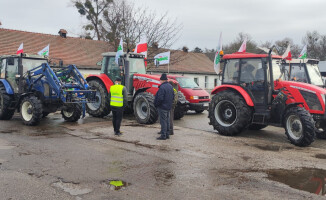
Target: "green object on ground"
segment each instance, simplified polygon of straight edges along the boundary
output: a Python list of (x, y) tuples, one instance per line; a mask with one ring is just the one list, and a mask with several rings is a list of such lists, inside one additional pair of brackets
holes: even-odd
[(110, 181), (110, 184), (116, 186), (116, 187), (123, 186), (123, 185), (122, 181)]

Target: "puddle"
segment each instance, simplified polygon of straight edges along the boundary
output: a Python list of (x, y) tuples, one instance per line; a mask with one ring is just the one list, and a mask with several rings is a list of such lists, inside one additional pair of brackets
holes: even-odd
[(104, 180), (106, 181), (102, 181), (109, 186), (111, 190), (117, 190), (124, 189), (129, 186), (131, 185), (131, 184), (121, 180)]
[(280, 169), (269, 170), (265, 172), (268, 174), (268, 179), (286, 184), (293, 188), (300, 190), (306, 191), (312, 193), (325, 196), (326, 194), (326, 170), (321, 169), (309, 168), (301, 168), (299, 169), (288, 170)]
[(82, 188), (79, 184), (69, 183), (65, 183), (60, 181), (60, 182), (53, 183), (52, 186), (59, 188), (63, 190), (73, 196), (82, 195), (87, 194), (93, 191), (92, 189), (86, 188)]
[(279, 151), (293, 149), (295, 148), (291, 147), (283, 146), (272, 145), (268, 145), (256, 144), (252, 146), (262, 150), (269, 151), (276, 151), (274, 152)]
[(321, 159), (326, 159), (326, 154), (316, 154), (315, 157)]

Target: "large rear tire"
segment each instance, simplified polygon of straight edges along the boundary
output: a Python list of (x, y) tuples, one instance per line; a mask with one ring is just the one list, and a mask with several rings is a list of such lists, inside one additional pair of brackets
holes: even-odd
[(39, 124), (40, 120), (42, 119), (43, 113), (42, 103), (40, 99), (39, 99), (35, 96), (26, 96), (28, 97), (24, 97), (20, 105), (20, 113), (24, 124), (30, 126), (34, 126), (38, 124)]
[(91, 80), (93, 81), (89, 81), (88, 83), (91, 88), (96, 90), (96, 102), (86, 104), (86, 110), (91, 116), (96, 117), (103, 117), (109, 114), (110, 112), (110, 104), (108, 94), (108, 92), (105, 87), (100, 81), (96, 80)]
[(187, 101), (184, 95), (181, 91), (178, 91), (178, 101), (175, 107), (174, 112), (174, 120), (178, 120), (182, 118), (183, 118), (186, 113), (188, 109), (187, 108)]
[(13, 109), (9, 109), (10, 104), (13, 99), (13, 96), (6, 93), (5, 89), (3, 85), (0, 85), (0, 120), (9, 120), (13, 117), (15, 110)]
[(247, 128), (251, 121), (252, 115), (252, 110), (246, 103), (242, 96), (235, 92), (230, 90), (226, 90), (219, 92), (213, 96), (212, 100), (209, 106), (209, 115), (210, 125), (213, 125), (214, 129), (218, 131), (220, 135), (233, 136), (238, 134)]
[(247, 128), (250, 130), (260, 130), (267, 127), (269, 125), (256, 124), (252, 124)]
[(68, 104), (63, 107), (61, 111), (62, 117), (63, 117), (65, 121), (71, 122), (75, 122), (79, 120), (82, 114), (82, 106), (79, 104), (75, 104), (76, 103), (72, 104)]
[(155, 123), (158, 119), (158, 114), (157, 110), (154, 105), (154, 98), (153, 94), (145, 92), (141, 92), (143, 93), (140, 93), (135, 97), (134, 102), (133, 108), (135, 117), (138, 123), (139, 122), (141, 124), (151, 124)]
[(288, 138), (291, 143), (297, 146), (301, 146), (302, 147), (310, 145), (314, 140), (315, 136), (315, 131), (314, 122), (313, 118), (308, 111), (303, 108), (299, 107), (294, 107), (287, 110), (284, 116), (284, 125), (286, 132), (286, 134)]

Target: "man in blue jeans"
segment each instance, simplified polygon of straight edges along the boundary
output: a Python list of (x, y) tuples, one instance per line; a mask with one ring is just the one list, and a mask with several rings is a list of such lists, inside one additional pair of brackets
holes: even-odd
[(155, 96), (155, 99), (154, 104), (158, 111), (161, 127), (161, 136), (156, 139), (160, 140), (164, 140), (169, 139), (170, 115), (170, 111), (172, 107), (174, 97), (174, 93), (172, 85), (167, 81), (167, 76), (164, 72), (160, 77), (161, 84), (158, 91)]

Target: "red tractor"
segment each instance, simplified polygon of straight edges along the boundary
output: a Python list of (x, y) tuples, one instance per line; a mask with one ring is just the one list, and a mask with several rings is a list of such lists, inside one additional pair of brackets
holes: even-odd
[(291, 143), (298, 146), (308, 146), (313, 142), (316, 134), (320, 138), (326, 138), (326, 123), (325, 100), (326, 90), (316, 86), (304, 83), (287, 81), (282, 81), (281, 64), (281, 57), (276, 55), (271, 55), (271, 49), (269, 54), (236, 53), (224, 55), (222, 61), (224, 64), (222, 75), (222, 85), (215, 88), (212, 92), (213, 96), (209, 107), (209, 124), (222, 135), (233, 136), (243, 131), (248, 128), (252, 130), (259, 130), (269, 125), (284, 127), (286, 131), (286, 134)]
[[(103, 54), (102, 66), (101, 73), (97, 75), (89, 75), (86, 79), (90, 87), (96, 90), (96, 101), (93, 103), (89, 103), (86, 108), (88, 113), (92, 116), (97, 117), (104, 117), (110, 113), (110, 108), (108, 94), (110, 88), (118, 77), (122, 79), (122, 84), (127, 88), (128, 94), (128, 104), (124, 111), (127, 113), (134, 113), (137, 121), (142, 124), (152, 124), (156, 122), (158, 118), (158, 114), (156, 109), (154, 106), (154, 97), (160, 85), (160, 75), (154, 75), (146, 74), (146, 70), (144, 62), (144, 55), (133, 53), (125, 53), (119, 57), (119, 65), (116, 64), (115, 59), (116, 52), (109, 52)], [(179, 98), (176, 110), (186, 110), (188, 106), (188, 102), (183, 95), (179, 95)], [(177, 81), (169, 79), (177, 85)]]

